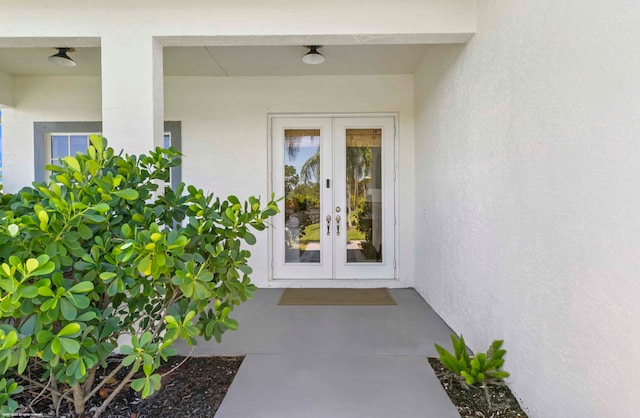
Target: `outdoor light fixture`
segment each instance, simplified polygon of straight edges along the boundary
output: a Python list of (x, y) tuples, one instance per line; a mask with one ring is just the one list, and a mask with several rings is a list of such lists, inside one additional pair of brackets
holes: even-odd
[(314, 45), (305, 47), (309, 48), (309, 52), (302, 57), (302, 61), (306, 64), (315, 65), (323, 63), (325, 61), (325, 57), (316, 50), (322, 46)]
[(66, 54), (69, 52), (75, 52), (75, 48), (57, 47), (58, 53), (48, 57), (49, 61), (56, 64), (67, 67), (75, 67), (76, 63)]

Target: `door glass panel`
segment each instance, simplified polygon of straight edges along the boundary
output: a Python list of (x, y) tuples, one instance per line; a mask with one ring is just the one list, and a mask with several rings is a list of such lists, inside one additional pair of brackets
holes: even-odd
[(285, 263), (321, 263), (321, 235), (326, 232), (326, 222), (322, 223), (320, 219), (320, 129), (285, 129), (284, 159), (285, 163), (284, 170), (285, 222)]
[(382, 262), (383, 257), (382, 250), (382, 162), (381, 143), (382, 133), (381, 129), (346, 129), (346, 188), (347, 216), (342, 224), (347, 230), (347, 263), (372, 262)]

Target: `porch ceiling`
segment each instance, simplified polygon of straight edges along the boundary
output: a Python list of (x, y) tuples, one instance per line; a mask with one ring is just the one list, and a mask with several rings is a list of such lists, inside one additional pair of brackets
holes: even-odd
[[(413, 44), (411, 45), (333, 45), (325, 46), (319, 50), (327, 58), (324, 64), (312, 66), (302, 63), (301, 58), (308, 50), (301, 46), (234, 46), (164, 47), (164, 70), (166, 76), (226, 76), (331, 75), (386, 74), (411, 74), (427, 51), (428, 45)], [(60, 67), (49, 62), (46, 58), (56, 52), (51, 48), (0, 48), (0, 71), (14, 75), (100, 75), (100, 47), (80, 47), (70, 55), (78, 65), (73, 68)]]

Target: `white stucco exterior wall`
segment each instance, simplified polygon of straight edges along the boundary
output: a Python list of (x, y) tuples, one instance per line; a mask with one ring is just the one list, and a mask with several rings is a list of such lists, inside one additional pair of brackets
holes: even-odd
[[(413, 129), (413, 75), (394, 76), (242, 77), (166, 77), (165, 82), (165, 120), (182, 121), (182, 146), (184, 155), (181, 179), (224, 197), (230, 194), (245, 198), (252, 194), (268, 198), (268, 141), (267, 130), (268, 114), (283, 113), (348, 113), (391, 112), (399, 114), (399, 133), (397, 145), (399, 168), (396, 194), (400, 202), (398, 215), (399, 279), (394, 285), (401, 287), (412, 286), (415, 266), (413, 247), (414, 168)], [(16, 108), (3, 111), (4, 190), (12, 193), (33, 181), (33, 123), (45, 121), (101, 121), (101, 77), (16, 77)], [(283, 284), (268, 281), (269, 271), (268, 240), (265, 232), (252, 249), (253, 280), (259, 287), (278, 286)], [(339, 285), (350, 285), (346, 280)]]
[(34, 122), (63, 121), (72, 121), (93, 122), (101, 120), (101, 84), (100, 77), (43, 77), (17, 76), (15, 80), (15, 108), (3, 109), (3, 188), (5, 192), (14, 192), (34, 181)]
[(640, 57), (636, 40), (640, 38), (640, 3), (633, 1), (575, 3), (551, 1), (479, 1), (477, 35), (465, 46), (440, 46), (429, 52), (416, 73), (416, 265), (418, 290), (451, 326), (465, 336), (472, 349), (485, 351), (492, 339), (505, 338), (510, 385), (534, 418), (586, 417), (635, 417), (640, 407), (640, 279), (640, 118)]
[(270, 0), (266, 1), (244, 0), (227, 1), (211, 0), (112, 0), (105, 2), (88, 2), (84, 0), (58, 0), (54, 5), (42, 0), (2, 0), (2, 24), (0, 28), (0, 45), (18, 46), (38, 45), (42, 38), (70, 37), (80, 41), (84, 38), (94, 38), (116, 33), (136, 37), (162, 37), (167, 44), (183, 46), (190, 44), (201, 45), (204, 38), (226, 36), (217, 40), (221, 44), (250, 43), (259, 44), (304, 44), (307, 37), (313, 37), (317, 44), (355, 43), (426, 42), (464, 42), (475, 31), (475, 0), (345, 0), (337, 2), (320, 2), (313, 0)]
[[(324, 113), (399, 112), (399, 134), (398, 153), (399, 169), (396, 193), (401, 203), (399, 214), (399, 280), (395, 286), (413, 286), (413, 228), (412, 224), (414, 199), (413, 132), (413, 76), (326, 76), (304, 77), (166, 77), (165, 82), (165, 119), (182, 121), (183, 152), (186, 156), (182, 176), (185, 183), (192, 183), (223, 196), (235, 194), (244, 199), (250, 194), (258, 194), (268, 198), (268, 158), (267, 115), (281, 113)], [(268, 282), (268, 242), (266, 234), (262, 234), (253, 250), (252, 265), (255, 271), (253, 278), (258, 287), (282, 286), (282, 282)], [(348, 281), (333, 281), (335, 286), (346, 286), (355, 284)]]
[(13, 76), (4, 72), (0, 71), (0, 107), (12, 107), (14, 104), (14, 80)]

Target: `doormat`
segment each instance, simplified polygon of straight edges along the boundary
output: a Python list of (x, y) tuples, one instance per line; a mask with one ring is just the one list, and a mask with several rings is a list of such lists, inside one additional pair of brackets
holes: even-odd
[(310, 306), (314, 305), (337, 306), (343, 305), (347, 306), (351, 305), (360, 306), (397, 305), (389, 292), (387, 288), (363, 289), (341, 288), (290, 288), (284, 290), (280, 299), (277, 305), (287, 305)]

